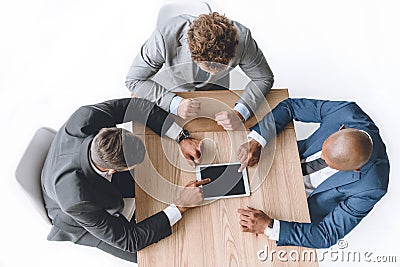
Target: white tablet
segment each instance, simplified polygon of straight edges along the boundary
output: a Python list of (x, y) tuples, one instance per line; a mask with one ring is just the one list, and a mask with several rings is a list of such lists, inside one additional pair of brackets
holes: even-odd
[(207, 200), (223, 198), (228, 198), (248, 196), (250, 195), (249, 183), (246, 168), (242, 172), (238, 172), (238, 170), (241, 165), (240, 163), (225, 163), (223, 164), (197, 165), (196, 168), (196, 172), (197, 180), (201, 180), (203, 179), (210, 178), (211, 182), (207, 184), (202, 186), (203, 190), (204, 199)]

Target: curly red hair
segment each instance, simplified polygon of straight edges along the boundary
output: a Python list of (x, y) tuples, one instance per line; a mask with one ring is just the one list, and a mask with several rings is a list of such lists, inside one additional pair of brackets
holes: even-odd
[(203, 14), (193, 21), (188, 32), (188, 43), (192, 58), (196, 62), (204, 61), (205, 62), (214, 62), (227, 65), (232, 58), (234, 57), (236, 48), (238, 43), (237, 30), (229, 19), (216, 12), (209, 14)]

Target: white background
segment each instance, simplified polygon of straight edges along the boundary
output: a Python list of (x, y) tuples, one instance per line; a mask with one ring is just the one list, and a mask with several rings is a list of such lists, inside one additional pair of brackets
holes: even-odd
[[(43, 125), (58, 129), (73, 111), (82, 105), (94, 103), (112, 98), (128, 97), (128, 92), (124, 85), (125, 76), (134, 57), (155, 26), (158, 10), (165, 1), (36, 0), (1, 1), (0, 8), (0, 63), (1, 129), (0, 150), (2, 170), (0, 192), (1, 209), (0, 236), (0, 266), (127, 266), (131, 265), (97, 250), (67, 243), (47, 242), (46, 237), (49, 229), (37, 215), (18, 188), (14, 178), (14, 171), (19, 159), (35, 130)], [(331, 1), (309, 0), (247, 1), (209, 1), (213, 10), (218, 11), (250, 28), (255, 39), (263, 51), (275, 75), (275, 87), (289, 87), (291, 97), (307, 97), (356, 101), (373, 119), (380, 128), (383, 139), (386, 143), (391, 164), (389, 191), (357, 228), (346, 237), (351, 251), (371, 251), (376, 255), (396, 255), (398, 264), (368, 264), (364, 266), (400, 266), (400, 254), (398, 243), (400, 238), (399, 213), (400, 194), (399, 190), (400, 130), (398, 119), (398, 85), (400, 53), (398, 1), (342, 0)], [(331, 265), (327, 261), (319, 265), (324, 266)], [(299, 132), (304, 136), (305, 132), (302, 127)], [(347, 262), (339, 266), (349, 266)]]

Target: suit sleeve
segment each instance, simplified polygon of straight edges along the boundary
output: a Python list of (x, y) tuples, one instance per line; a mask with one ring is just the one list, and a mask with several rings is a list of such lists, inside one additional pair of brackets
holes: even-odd
[(159, 212), (148, 218), (136, 224), (137, 223), (127, 221), (124, 216), (121, 215), (118, 217), (111, 215), (96, 203), (81, 195), (73, 196), (70, 189), (73, 182), (80, 183), (80, 182), (73, 173), (70, 177), (64, 177), (57, 185), (57, 198), (62, 210), (76, 222), (93, 235), (103, 241), (122, 250), (126, 251), (135, 252), (170, 235), (171, 231), (170, 223), (167, 217), (163, 211)]
[(272, 72), (262, 52), (255, 41), (251, 35), (251, 33), (248, 29), (247, 32), (245, 42), (245, 50), (241, 58), (240, 67), (243, 71), (251, 80), (246, 86), (241, 98), (238, 102), (244, 104), (249, 110), (249, 111), (254, 113), (260, 104), (265, 101), (265, 97), (268, 93), (272, 86), (274, 81), (274, 77)]
[(139, 53), (134, 60), (128, 72), (125, 83), (127, 87), (135, 96), (146, 99), (155, 103), (166, 111), (169, 111), (169, 106), (175, 94), (170, 92), (162, 85), (150, 79), (162, 68), (165, 61), (165, 43), (164, 38), (157, 28), (143, 45)]
[(304, 122), (308, 122), (321, 123), (330, 116), (336, 114), (334, 113), (345, 108), (351, 108), (358, 107), (355, 103), (340, 101), (332, 101), (309, 99), (301, 99), (289, 98), (280, 103), (257, 124), (252, 129), (259, 133), (268, 143), (287, 126), (291, 122), (294, 120)]
[(278, 246), (300, 246), (314, 248), (328, 248), (335, 244), (355, 227), (370, 211), (379, 199), (384, 195), (386, 191), (382, 189), (378, 189), (360, 193), (351, 197), (346, 200), (339, 203), (338, 206), (327, 215), (318, 223), (300, 223), (296, 222), (280, 221), (280, 230), (279, 239), (277, 243)]
[(66, 127), (66, 131), (70, 134), (79, 137), (84, 137), (92, 134), (96, 134), (100, 129), (108, 127), (114, 127), (118, 124), (131, 121), (135, 121), (144, 124), (158, 134), (163, 136), (173, 123), (173, 118), (165, 111), (148, 100), (137, 98), (127, 98), (121, 99), (111, 100), (94, 105), (84, 106), (78, 109), (67, 122)]

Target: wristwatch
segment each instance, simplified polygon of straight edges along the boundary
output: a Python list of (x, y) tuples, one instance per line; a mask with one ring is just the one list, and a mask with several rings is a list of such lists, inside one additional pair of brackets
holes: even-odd
[(190, 138), (190, 134), (188, 130), (182, 130), (179, 134), (177, 138), (174, 140), (179, 144), (182, 140)]

